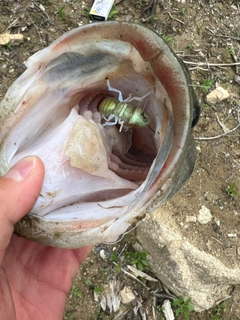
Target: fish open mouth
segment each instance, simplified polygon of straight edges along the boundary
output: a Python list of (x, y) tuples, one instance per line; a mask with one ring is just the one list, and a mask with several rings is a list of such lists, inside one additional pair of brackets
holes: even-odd
[[(80, 53), (64, 53), (40, 68), (34, 84), (30, 87), (22, 98), (21, 105), (30, 104), (35, 94), (44, 90), (18, 124), (12, 130), (7, 140), (8, 162), (12, 165), (20, 159), (30, 154), (38, 155), (44, 161), (46, 172), (44, 185), (39, 198), (31, 213), (51, 219), (77, 219), (83, 215), (83, 207), (90, 216), (89, 206), (95, 203), (98, 208), (107, 208), (120, 207), (119, 203), (125, 204), (136, 196), (136, 192), (146, 179), (152, 164), (161, 146), (168, 126), (171, 110), (171, 104), (167, 94), (160, 82), (154, 75), (150, 63), (143, 60), (139, 53), (127, 43), (121, 43), (126, 54), (118, 60), (111, 51), (107, 53), (105, 47), (110, 47), (111, 40), (109, 44), (104, 44), (104, 55), (101, 50), (102, 43), (95, 53), (87, 57)], [(107, 97), (115, 98), (118, 104), (118, 93), (122, 94), (124, 100), (130, 97), (131, 103), (126, 102), (128, 108), (133, 106), (149, 114), (151, 121), (149, 125), (143, 128), (135, 127), (129, 124), (131, 117), (124, 122), (121, 131), (119, 124), (112, 125), (111, 121), (106, 125), (106, 121), (99, 111), (99, 104)], [(172, 136), (168, 136), (168, 152), (170, 152)], [(115, 92), (108, 88), (108, 83), (114, 88)]]
[[(188, 176), (193, 166), (182, 175), (180, 181), (170, 188), (170, 182), (175, 173), (174, 169), (185, 150), (186, 140), (190, 137), (193, 114), (190, 106), (192, 102), (186, 74), (179, 62), (163, 40), (146, 28), (126, 23), (112, 23), (118, 27), (110, 31), (107, 23), (100, 23), (70, 31), (61, 37), (48, 47), (29, 58), (26, 71), (11, 87), (2, 104), (6, 108), (10, 105), (14, 115), (2, 120), (4, 124), (2, 131), (2, 150), (4, 150), (4, 164), (1, 164), (5, 171), (23, 157), (31, 154), (39, 156), (44, 163), (46, 173), (41, 193), (29, 216), (33, 219), (43, 219), (46, 223), (44, 228), (49, 228), (49, 221), (60, 223), (78, 221), (74, 228), (71, 224), (73, 232), (82, 232), (91, 229), (91, 235), (100, 226), (106, 240), (123, 232), (134, 220), (142, 215), (143, 211), (158, 204), (157, 198), (166, 199), (171, 192), (179, 187), (180, 182)], [(119, 231), (107, 235), (105, 231), (113, 222)], [(143, 117), (138, 124), (134, 123), (137, 112)], [(113, 106), (111, 110), (107, 103), (107, 98)], [(149, 117), (147, 125), (141, 125)], [(135, 33), (133, 38), (130, 29)]]

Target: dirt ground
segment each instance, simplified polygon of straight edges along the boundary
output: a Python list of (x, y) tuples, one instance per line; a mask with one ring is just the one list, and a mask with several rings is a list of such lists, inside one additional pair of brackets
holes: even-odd
[[(237, 266), (240, 261), (240, 127), (237, 127), (240, 122), (240, 0), (164, 0), (153, 1), (137, 0), (115, 0), (115, 14), (110, 16), (112, 20), (139, 22), (154, 30), (161, 35), (178, 56), (185, 61), (191, 72), (191, 76), (201, 107), (201, 118), (194, 130), (198, 154), (195, 169), (189, 181), (181, 190), (166, 206), (175, 213), (177, 222), (191, 242), (200, 248), (216, 256), (228, 266)], [(116, 319), (164, 319), (163, 313), (159, 310), (164, 299), (161, 294), (163, 290), (159, 282), (146, 282), (146, 286), (132, 279), (111, 261), (112, 251), (119, 255), (119, 262), (116, 258), (114, 262), (123, 267), (127, 264), (126, 250), (134, 252), (133, 246), (136, 242), (134, 230), (115, 245), (98, 245), (82, 265), (74, 281), (67, 303), (64, 319), (75, 320)], [(11, 0), (6, 1), (0, 0), (0, 34), (6, 31), (23, 34), (24, 40), (19, 44), (15, 42), (0, 46), (0, 101), (12, 82), (25, 70), (24, 63), (28, 57), (49, 44), (63, 33), (73, 28), (89, 23), (90, 19), (88, 12), (94, 1), (65, 1), (47, 0), (43, 1)], [(117, 312), (103, 311), (99, 302), (94, 300), (94, 292), (104, 296), (107, 284), (114, 278), (121, 287), (128, 285), (137, 297), (136, 302), (126, 306), (122, 305)], [(212, 309), (201, 313), (189, 312), (190, 319), (208, 320), (233, 320), (240, 319), (240, 286), (235, 286), (230, 299)], [(205, 95), (218, 86), (222, 86), (230, 94), (229, 98), (214, 105), (207, 104)], [(213, 216), (213, 222), (205, 226), (195, 221), (200, 209), (203, 205), (208, 208)], [(181, 314), (175, 319), (188, 319)], [(100, 255), (101, 249), (105, 254), (105, 260)], [(155, 277), (149, 269), (145, 272)]]

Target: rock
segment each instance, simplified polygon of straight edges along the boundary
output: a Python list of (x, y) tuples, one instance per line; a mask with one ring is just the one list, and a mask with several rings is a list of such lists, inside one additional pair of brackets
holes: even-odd
[(228, 266), (217, 257), (209, 253), (197, 248), (197, 244), (193, 245), (182, 233), (182, 231), (175, 221), (175, 216), (160, 207), (151, 214), (147, 215), (145, 219), (140, 223), (137, 229), (137, 237), (142, 246), (142, 249), (148, 252), (148, 260), (152, 270), (162, 283), (177, 296), (182, 296), (186, 299), (191, 297), (191, 303), (198, 312), (211, 308), (218, 302), (228, 298), (232, 285), (240, 283), (240, 270), (237, 263), (233, 268), (230, 263)]
[(186, 216), (186, 223), (191, 222), (196, 223), (197, 222), (197, 218), (194, 216)]
[(128, 287), (126, 286), (120, 291), (121, 301), (124, 304), (130, 304), (135, 298), (135, 296), (131, 289)]
[(173, 311), (171, 307), (171, 305), (170, 300), (166, 300), (163, 302), (162, 309), (162, 310), (164, 314), (166, 320), (173, 320), (175, 319)]
[(211, 104), (215, 104), (220, 102), (228, 98), (229, 98), (230, 95), (229, 94), (225, 89), (219, 86), (220, 87), (218, 87), (209, 93), (206, 97), (206, 99), (207, 103)]
[(6, 44), (12, 45), (16, 45), (22, 42), (23, 40), (23, 35), (21, 34), (16, 34), (2, 33), (4, 34), (0, 34), (0, 45), (8, 45)]
[(104, 249), (100, 250), (99, 254), (102, 259), (105, 260), (108, 258), (108, 257)]
[(198, 222), (202, 224), (206, 224), (212, 220), (212, 215), (209, 209), (207, 208), (203, 205), (199, 211), (199, 213), (197, 218)]
[(238, 75), (236, 74), (234, 78), (237, 83), (240, 84), (240, 75)]
[(3, 64), (0, 68), (0, 73), (3, 73), (1, 74), (6, 75), (8, 71), (7, 65), (5, 64)]
[(108, 306), (109, 310), (110, 313), (115, 312), (120, 308), (120, 304), (121, 300), (119, 292), (120, 282), (119, 282), (114, 279), (115, 280), (110, 280), (108, 284), (104, 287), (105, 290), (100, 294), (95, 294), (94, 297), (95, 301), (100, 301), (101, 308), (105, 311)]

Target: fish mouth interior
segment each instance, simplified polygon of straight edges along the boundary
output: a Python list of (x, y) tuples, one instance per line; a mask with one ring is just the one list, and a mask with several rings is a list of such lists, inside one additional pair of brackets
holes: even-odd
[[(168, 126), (169, 115), (171, 111), (171, 103), (165, 90), (158, 79), (154, 75), (149, 64), (142, 60), (138, 53), (139, 64), (136, 68), (136, 60), (127, 59), (117, 64), (113, 57), (113, 66), (111, 70), (106, 70), (100, 76), (98, 67), (92, 68), (86, 80), (78, 79), (80, 73), (74, 72), (66, 75), (61, 63), (62, 56), (56, 61), (50, 62), (43, 72), (22, 97), (19, 106), (30, 104), (28, 111), (12, 130), (6, 141), (6, 156), (9, 167), (22, 158), (30, 154), (39, 156), (45, 164), (45, 178), (41, 193), (30, 214), (50, 220), (59, 221), (68, 221), (77, 220), (82, 222), (81, 228), (89, 228), (110, 218), (115, 219), (126, 212), (129, 205), (139, 196), (146, 185), (156, 157), (159, 153)], [(149, 114), (151, 121), (149, 125), (143, 128), (131, 126), (126, 119), (121, 131), (119, 124), (110, 125), (99, 111), (99, 105), (104, 98), (109, 97), (118, 98), (119, 90), (122, 94), (125, 101), (129, 96), (138, 98), (145, 97), (144, 99), (133, 99), (131, 103)], [(111, 87), (118, 91), (111, 91), (107, 84), (108, 79)], [(33, 103), (33, 99), (40, 91), (39, 98)], [(71, 61), (73, 55), (69, 54), (67, 58)], [(169, 141), (168, 154), (171, 148)], [(65, 78), (61, 79), (63, 73)]]
[[(105, 90), (103, 91), (93, 91), (84, 93), (78, 104), (79, 109), (78, 110), (79, 115), (84, 117), (87, 121), (93, 121), (100, 128), (105, 146), (108, 154), (108, 168), (114, 172), (120, 177), (140, 184), (145, 180), (150, 169), (152, 163), (156, 156), (159, 145), (155, 137), (156, 125), (156, 121), (151, 121), (150, 124), (142, 128), (129, 124), (131, 120), (123, 122), (122, 127), (120, 122), (121, 118), (117, 114), (111, 113), (114, 115), (110, 121), (99, 111), (99, 104), (107, 98), (116, 98), (117, 100), (116, 105), (120, 102), (118, 98), (119, 93)], [(124, 85), (118, 85), (113, 83), (119, 92), (123, 93), (123, 101), (128, 99), (130, 96), (131, 102), (126, 102), (128, 108), (132, 108), (132, 106), (139, 108), (145, 112), (150, 109), (150, 105), (154, 100), (154, 94), (150, 90), (150, 86), (148, 96), (142, 101), (134, 100), (134, 98), (141, 98), (141, 92), (125, 94)]]

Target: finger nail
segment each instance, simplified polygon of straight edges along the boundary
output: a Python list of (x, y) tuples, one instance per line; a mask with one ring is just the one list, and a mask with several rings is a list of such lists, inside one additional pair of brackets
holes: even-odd
[(18, 182), (26, 179), (32, 174), (35, 168), (36, 161), (36, 157), (34, 156), (29, 156), (27, 157), (22, 159), (18, 162), (12, 167), (10, 169), (4, 176), (4, 177), (12, 179)]

